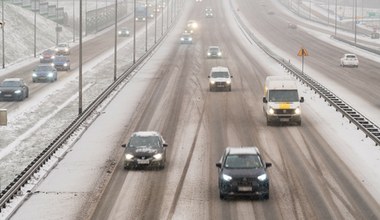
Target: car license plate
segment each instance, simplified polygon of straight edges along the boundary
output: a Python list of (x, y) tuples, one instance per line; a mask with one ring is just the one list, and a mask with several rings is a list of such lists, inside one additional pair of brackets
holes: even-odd
[(288, 122), (290, 120), (287, 118), (280, 118), (280, 121), (283, 122)]
[(238, 189), (240, 191), (247, 192), (248, 191), (252, 191), (252, 187), (250, 186), (239, 186)]
[(12, 95), (10, 94), (4, 94), (4, 97), (12, 97)]
[(149, 160), (144, 160), (141, 159), (137, 160), (138, 164), (149, 164)]

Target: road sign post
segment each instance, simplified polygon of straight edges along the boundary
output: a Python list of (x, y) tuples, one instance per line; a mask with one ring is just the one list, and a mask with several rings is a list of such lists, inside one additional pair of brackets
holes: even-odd
[(308, 50), (307, 52), (306, 48), (301, 47), (301, 48), (298, 52), (297, 56), (301, 56), (302, 58), (302, 75), (304, 72), (304, 57), (307, 56), (308, 56)]

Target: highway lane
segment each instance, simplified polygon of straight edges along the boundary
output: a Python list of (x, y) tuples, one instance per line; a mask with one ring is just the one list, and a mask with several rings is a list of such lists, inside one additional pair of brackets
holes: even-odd
[[(287, 16), (274, 6), (272, 1), (266, 1), (258, 7), (250, 1), (240, 0), (234, 3), (235, 7), (240, 9), (240, 13), (243, 14), (254, 28), (274, 45), (295, 58), (300, 47), (304, 47), (308, 49), (310, 56), (308, 56), (305, 65), (306, 72), (308, 66), (317, 70), (327, 78), (341, 86), (348, 89), (361, 98), (371, 104), (376, 108), (380, 105), (379, 100), (379, 94), (380, 86), (378, 82), (380, 81), (380, 75), (376, 72), (380, 67), (380, 63), (369, 60), (363, 57), (359, 57), (360, 64), (358, 69), (352, 68), (343, 68), (339, 66), (340, 59), (344, 53), (350, 52), (349, 45), (346, 50), (332, 47), (323, 42), (316, 40), (316, 38), (301, 30), (287, 29)], [(268, 14), (269, 8), (275, 14)]]
[[(187, 18), (200, 21), (200, 33), (196, 35), (194, 45), (180, 45), (171, 51), (169, 56), (158, 58), (162, 63), (157, 71), (157, 80), (153, 82), (146, 93), (132, 123), (126, 130), (125, 141), (127, 141), (130, 133), (139, 130), (160, 130), (169, 145), (168, 150), (169, 154), (167, 167), (161, 171), (124, 171), (120, 160), (98, 206), (87, 208), (95, 210), (92, 219), (307, 219), (377, 219), (380, 215), (378, 205), (347, 166), (333, 150), (335, 145), (345, 145), (344, 140), (340, 136), (332, 144), (330, 139), (326, 138), (322, 129), (331, 129), (325, 119), (316, 117), (318, 110), (309, 106), (310, 96), (306, 89), (301, 93), (308, 95), (303, 113), (304, 124), (300, 127), (293, 126), (267, 127), (261, 106), (264, 78), (272, 73), (268, 67), (258, 61), (256, 47), (251, 47), (239, 37), (238, 29), (232, 25), (234, 21), (228, 12), (228, 3), (206, 1), (202, 3), (194, 3), (192, 10)], [(258, 145), (265, 159), (274, 164), (269, 170), (271, 181), (271, 197), (269, 201), (245, 200), (221, 201), (218, 196), (216, 164), (226, 146), (249, 146)], [(233, 75), (232, 92), (209, 92), (207, 76), (213, 65), (228, 66)], [(205, 53), (208, 45), (220, 45), (225, 55), (223, 59), (213, 60), (205, 59)], [(212, 19), (204, 19), (203, 10), (206, 6), (212, 6), (216, 12), (216, 17)], [(270, 31), (272, 37), (286, 35), (282, 29), (271, 31), (270, 27), (275, 25), (269, 23), (262, 25)], [(247, 15), (252, 5), (246, 1), (242, 8), (247, 8)], [(280, 45), (286, 46), (290, 43), (283, 40)], [(180, 32), (182, 26), (177, 26), (176, 33)], [(122, 148), (119, 153), (122, 159)], [(266, 19), (262, 13), (261, 18)]]
[[(3, 171), (1, 181), (1, 185), (7, 185), (44, 149), (64, 130), (77, 116), (78, 112), (77, 100), (78, 88), (77, 75), (78, 77), (79, 53), (79, 46), (72, 46), (70, 55), (71, 61), (71, 71), (59, 71), (57, 81), (53, 83), (32, 83), (31, 71), (39, 63), (39, 59), (25, 66), (20, 66), (8, 74), (0, 76), (0, 80), (12, 77), (21, 77), (28, 83), (30, 90), (29, 98), (21, 102), (0, 102), (0, 109), (7, 109), (9, 117), (9, 125), (1, 128), (0, 149), (8, 148), (1, 153), (9, 151), (1, 160), (0, 167)], [(114, 30), (112, 27), (99, 33), (95, 36), (91, 36), (83, 42), (83, 110), (108, 86), (113, 82), (113, 66), (107, 57), (112, 56), (114, 45)], [(132, 34), (131, 37), (123, 38), (118, 38), (119, 47), (118, 58), (118, 75), (124, 71), (131, 65), (133, 52)], [(136, 60), (145, 52), (145, 23), (137, 23)], [(152, 45), (154, 37), (154, 26), (150, 25), (148, 33), (148, 45)], [(123, 26), (133, 27), (133, 19), (129, 18), (118, 25)], [(162, 25), (157, 25), (157, 37), (160, 37)], [(163, 28), (166, 32), (166, 14)], [(158, 20), (159, 24), (162, 20)]]

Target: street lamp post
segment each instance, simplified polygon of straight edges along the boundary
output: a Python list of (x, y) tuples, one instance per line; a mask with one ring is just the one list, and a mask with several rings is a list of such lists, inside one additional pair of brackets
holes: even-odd
[(156, 43), (156, 39), (157, 35), (156, 36), (157, 28), (157, 0), (155, 0), (155, 16), (154, 14), (155, 18), (155, 30), (154, 39), (154, 43)]
[(36, 17), (37, 9), (37, 0), (34, 0), (34, 58), (36, 58), (36, 19), (37, 15)]
[(338, 14), (337, 9), (337, 0), (335, 0), (335, 30), (334, 34), (335, 38), (337, 34), (337, 12)]
[(80, 0), (79, 11), (79, 81), (79, 92), (78, 97), (79, 101), (78, 110), (80, 116), (82, 113), (82, 12), (82, 0)]
[(115, 16), (115, 21), (114, 42), (115, 46), (114, 47), (114, 81), (116, 81), (117, 77), (117, 22), (118, 24), (117, 19), (117, 0), (115, 0), (115, 13), (114, 18)]
[(75, 0), (73, 0), (73, 42), (75, 42)]
[(134, 6), (133, 4), (134, 10), (134, 18), (133, 33), (134, 34), (133, 39), (133, 64), (135, 64), (136, 58), (136, 0), (134, 0)]
[(145, 22), (145, 52), (147, 52), (148, 48), (148, 44), (147, 46), (148, 42), (148, 18), (150, 15), (148, 13), (148, 0), (146, 0), (145, 11), (145, 19), (146, 17)]
[(2, 0), (2, 21), (1, 25), (2, 33), (2, 67), (4, 70), (5, 66), (5, 40), (4, 25), (5, 25), (4, 20), (4, 0)]

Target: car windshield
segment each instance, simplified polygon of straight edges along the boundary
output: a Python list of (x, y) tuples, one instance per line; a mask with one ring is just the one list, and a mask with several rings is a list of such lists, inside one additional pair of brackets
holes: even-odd
[(298, 99), (298, 94), (297, 90), (269, 90), (269, 101), (272, 102), (297, 102), (299, 98)]
[(225, 166), (226, 168), (237, 169), (241, 168), (246, 169), (251, 168), (249, 169), (262, 168), (263, 166), (263, 164), (259, 156), (257, 155), (253, 155), (244, 154), (240, 155), (228, 155), (225, 162)]
[(68, 59), (65, 57), (57, 57), (56, 56), (55, 61), (65, 61)]
[(210, 48), (210, 50), (209, 48), (210, 52), (215, 53), (219, 51), (219, 48)]
[(229, 73), (224, 71), (221, 71), (217, 72), (212, 72), (212, 78), (229, 78)]
[(354, 55), (347, 55), (346, 57), (349, 59), (356, 59), (356, 56)]
[(16, 87), (20, 86), (20, 82), (18, 81), (3, 81), (1, 85), (3, 87)]
[(37, 71), (51, 71), (52, 70), (51, 66), (38, 66), (36, 70)]
[(129, 147), (134, 148), (144, 147), (154, 148), (158, 148), (161, 146), (159, 137), (157, 136), (134, 136), (136, 137), (132, 137), (129, 143)]

